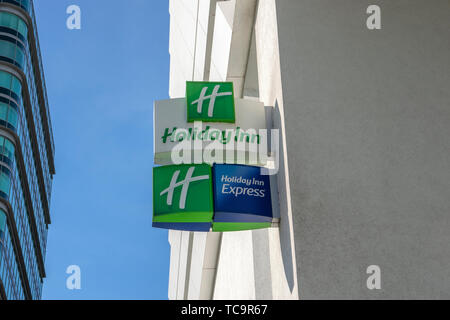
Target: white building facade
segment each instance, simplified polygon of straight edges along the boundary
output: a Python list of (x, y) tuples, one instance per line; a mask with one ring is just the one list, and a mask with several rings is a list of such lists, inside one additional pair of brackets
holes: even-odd
[[(450, 71), (450, 2), (446, 0), (423, 1), (419, 0), (362, 1), (344, 0), (170, 0), (170, 98), (185, 97), (186, 81), (233, 81), (236, 98), (259, 100), (272, 109), (272, 127), (280, 130), (279, 171), (275, 183), (280, 221), (279, 227), (264, 230), (222, 233), (168, 232), (171, 248), (169, 299), (269, 299), (450, 298), (450, 196)], [(381, 29), (371, 30), (366, 27), (367, 7), (376, 3), (381, 9)], [(381, 289), (369, 290), (367, 286), (367, 268), (372, 265), (380, 266)]]
[[(170, 0), (170, 54), (171, 58), (170, 75), (170, 98), (185, 97), (186, 81), (233, 81), (236, 98), (256, 99), (271, 107), (275, 107), (275, 100), (282, 100), (275, 11), (273, 1), (259, 3), (255, 0), (238, 1)], [(287, 165), (283, 163), (279, 176), (279, 193), (283, 195), (280, 200), (282, 204), (280, 228), (274, 228), (263, 230), (225, 233), (202, 233), (175, 231), (170, 231), (171, 259), (169, 293), (169, 299), (298, 299), (295, 260), (294, 241), (292, 229), (292, 217), (289, 201)], [(275, 127), (284, 125), (279, 118)], [(261, 52), (261, 57), (257, 58), (257, 52)], [(258, 60), (265, 63), (258, 66)]]

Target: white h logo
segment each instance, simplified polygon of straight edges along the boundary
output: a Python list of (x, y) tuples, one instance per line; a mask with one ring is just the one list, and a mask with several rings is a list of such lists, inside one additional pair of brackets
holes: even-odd
[(167, 205), (171, 206), (173, 201), (174, 189), (178, 187), (182, 186), (182, 188), (179, 205), (179, 209), (185, 209), (186, 200), (189, 187), (189, 184), (192, 182), (204, 180), (208, 180), (209, 176), (207, 175), (195, 177), (192, 177), (193, 173), (194, 173), (195, 167), (189, 168), (184, 181), (178, 182), (177, 181), (180, 173), (180, 169), (173, 174), (171, 182), (168, 188), (161, 192), (160, 197), (167, 193)]
[(201, 92), (199, 99), (193, 102), (192, 101), (192, 105), (198, 104), (197, 111), (200, 115), (202, 113), (203, 107), (203, 101), (208, 100), (209, 98), (210, 101), (208, 111), (208, 117), (212, 118), (213, 117), (214, 107), (215, 101), (217, 97), (226, 96), (231, 96), (233, 92), (227, 92), (219, 93), (220, 85), (216, 85), (213, 90), (212, 94), (210, 96), (206, 96), (207, 91), (208, 87), (204, 87)]

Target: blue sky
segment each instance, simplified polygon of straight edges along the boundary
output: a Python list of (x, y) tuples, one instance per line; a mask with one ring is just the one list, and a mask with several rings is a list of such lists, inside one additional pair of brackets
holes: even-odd
[[(34, 1), (56, 146), (56, 174), (54, 178), (51, 209), (52, 221), (49, 232), (46, 262), (47, 278), (44, 283), (43, 299), (167, 299), (169, 264), (169, 248), (167, 231), (152, 229), (151, 175), (153, 150), (152, 139), (152, 110), (153, 100), (168, 98), (169, 55), (168, 50), (169, 24), (168, 1), (131, 0), (124, 2), (105, 0), (41, 0)], [(82, 290), (72, 292), (66, 288), (66, 268), (71, 265), (80, 265), (82, 273)], [(82, 30), (68, 30), (66, 26), (66, 8), (73, 4), (80, 6), (82, 13)]]

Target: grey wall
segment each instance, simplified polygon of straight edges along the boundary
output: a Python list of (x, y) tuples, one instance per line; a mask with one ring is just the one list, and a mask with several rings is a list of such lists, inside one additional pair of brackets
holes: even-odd
[[(450, 298), (450, 0), (391, 0), (387, 1), (345, 0), (277, 0), (280, 55), (294, 224), (299, 293), (302, 299), (334, 298)], [(382, 10), (382, 30), (371, 31), (366, 28), (366, 8), (371, 4), (379, 4)], [(366, 286), (366, 267), (373, 264), (381, 266), (382, 290), (369, 291)]]

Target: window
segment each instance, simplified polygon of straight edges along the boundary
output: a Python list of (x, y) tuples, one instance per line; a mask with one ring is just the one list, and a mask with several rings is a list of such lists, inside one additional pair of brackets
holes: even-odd
[(7, 12), (0, 12), (0, 27), (3, 27), (15, 30), (16, 31), (25, 39), (27, 38), (28, 28), (26, 24), (22, 19), (15, 15)]
[[(6, 214), (1, 208), (0, 210), (0, 241), (3, 241), (4, 237), (4, 233), (6, 228)], [(0, 260), (1, 258), (1, 251), (3, 250), (0, 250)]]
[(7, 104), (0, 102), (0, 123), (5, 125), (7, 127), (15, 129), (17, 128), (18, 120), (18, 115), (16, 110), (11, 106)]
[[(0, 101), (0, 124), (9, 128), (17, 129), (18, 121), (18, 115), (17, 106), (13, 103), (7, 99), (3, 98)], [(0, 89), (4, 94), (6, 90), (13, 99), (20, 101), (21, 93), (22, 88), (21, 83), (18, 78), (4, 71), (0, 71)]]
[(7, 89), (13, 92), (18, 96), (21, 96), (22, 86), (20, 80), (11, 74), (4, 71), (0, 71), (0, 87), (6, 88)]
[(12, 167), (12, 166), (14, 159), (15, 146), (14, 145), (10, 140), (2, 136), (0, 136), (0, 161), (1, 161), (6, 164), (10, 167)]
[(0, 196), (6, 199), (8, 199), (10, 190), (10, 185), (11, 183), (10, 178), (10, 174), (8, 174), (8, 170), (9, 171), (6, 167), (0, 166), (1, 167), (0, 178)]
[(1, 57), (8, 62), (12, 63), (22, 68), (24, 64), (24, 60), (25, 56), (22, 48), (18, 45), (14, 39), (5, 36), (1, 36), (0, 43), (0, 57)]
[(11, 3), (15, 4), (21, 7), (27, 11), (28, 12), (30, 8), (29, 0), (0, 0), (0, 2), (4, 2)]

